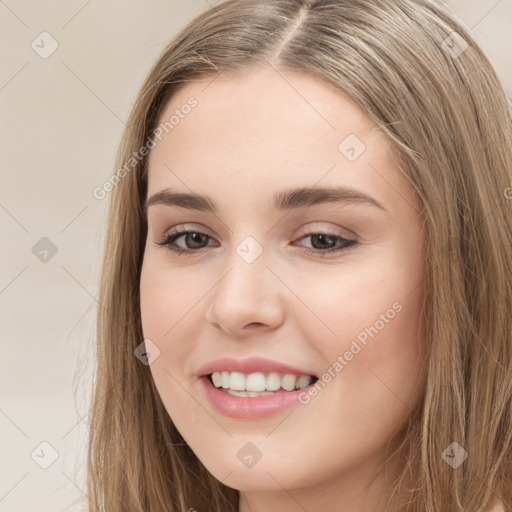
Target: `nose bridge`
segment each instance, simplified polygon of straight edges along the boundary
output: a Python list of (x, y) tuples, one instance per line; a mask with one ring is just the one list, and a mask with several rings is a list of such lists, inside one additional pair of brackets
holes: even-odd
[(239, 298), (244, 298), (244, 302), (247, 306), (253, 301), (258, 301), (262, 299), (266, 291), (268, 299), (268, 275), (271, 274), (267, 268), (268, 260), (268, 249), (264, 249), (263, 245), (256, 240), (252, 235), (248, 235), (232, 249), (227, 261), (226, 266), (229, 272), (219, 284), (223, 292), (228, 294), (232, 299)]
[(227, 330), (234, 332), (249, 324), (263, 324), (267, 326), (274, 326), (281, 321), (282, 305), (277, 295), (276, 281), (274, 275), (267, 267), (269, 263), (269, 251), (262, 246), (252, 235), (244, 237), (232, 250), (226, 261), (225, 270), (223, 276), (214, 288), (208, 312), (208, 320), (212, 321)]

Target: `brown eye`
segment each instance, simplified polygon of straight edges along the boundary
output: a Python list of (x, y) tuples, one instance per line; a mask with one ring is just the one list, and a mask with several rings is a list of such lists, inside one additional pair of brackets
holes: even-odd
[(309, 233), (300, 238), (302, 239), (311, 238), (311, 248), (306, 248), (307, 252), (318, 254), (322, 255), (322, 254), (346, 250), (357, 245), (356, 240), (350, 240), (335, 234), (329, 233), (323, 233)]
[[(165, 247), (174, 253), (179, 254), (191, 255), (199, 252), (208, 246), (207, 242), (212, 238), (204, 233), (198, 231), (188, 230), (180, 230), (166, 234), (158, 244)], [(312, 232), (301, 237), (301, 240), (311, 238), (311, 248), (305, 247), (306, 252), (316, 254), (322, 256), (328, 253), (339, 252), (353, 247), (357, 245), (356, 240), (350, 240), (333, 233)], [(185, 247), (178, 245), (177, 241), (183, 237)]]
[(202, 248), (201, 246), (209, 237), (203, 233), (197, 232), (189, 232), (185, 234), (179, 236), (184, 236), (185, 244), (189, 249), (195, 249)]
[[(169, 250), (181, 254), (185, 253), (190, 254), (198, 252), (205, 247), (205, 244), (210, 237), (204, 233), (198, 231), (186, 230), (169, 233), (165, 235), (160, 242), (157, 242), (158, 245), (166, 247)], [(182, 247), (176, 244), (176, 241), (182, 237), (185, 242), (185, 247)]]

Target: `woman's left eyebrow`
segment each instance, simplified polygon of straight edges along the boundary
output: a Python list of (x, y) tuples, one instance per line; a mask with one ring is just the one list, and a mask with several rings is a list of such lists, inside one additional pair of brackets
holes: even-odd
[[(298, 188), (281, 192), (274, 196), (272, 207), (279, 210), (289, 210), (313, 206), (324, 203), (350, 203), (367, 204), (387, 212), (386, 208), (374, 198), (356, 189), (344, 186), (337, 187), (309, 187)], [(194, 193), (182, 193), (166, 188), (150, 196), (143, 205), (145, 214), (149, 207), (157, 204), (207, 212), (217, 213), (219, 208), (216, 202), (208, 196)]]

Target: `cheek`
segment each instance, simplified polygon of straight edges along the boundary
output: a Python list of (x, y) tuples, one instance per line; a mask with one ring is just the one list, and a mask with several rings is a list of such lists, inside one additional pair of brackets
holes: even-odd
[(421, 266), (417, 260), (405, 261), (399, 259), (394, 251), (379, 258), (372, 257), (371, 265), (362, 265), (358, 268), (343, 265), (303, 273), (300, 278), (293, 281), (294, 291), (303, 301), (291, 315), (294, 322), (298, 320), (306, 334), (310, 336), (310, 340), (323, 340), (318, 343), (326, 348), (327, 352), (349, 350), (351, 341), (357, 340), (362, 347), (369, 346), (372, 340), (387, 340), (386, 344), (381, 343), (383, 351), (381, 357), (387, 349), (391, 354), (398, 350), (407, 349), (413, 339), (417, 338), (423, 295), (422, 280), (423, 276)]
[(141, 272), (140, 285), (140, 301), (142, 325), (145, 337), (159, 339), (166, 345), (171, 343), (177, 332), (183, 333), (183, 329), (186, 329), (198, 323), (190, 320), (198, 311), (197, 307), (204, 296), (204, 284), (199, 277), (199, 273), (183, 272), (177, 269), (171, 271), (163, 256), (150, 254), (145, 257)]
[(193, 401), (183, 387), (188, 385), (191, 370), (190, 358), (195, 349), (194, 340), (199, 338), (198, 333), (204, 323), (204, 303), (206, 289), (204, 277), (200, 278), (198, 272), (185, 272), (178, 269), (169, 270), (169, 265), (159, 256), (149, 252), (145, 258), (141, 273), (140, 286), (140, 301), (142, 328), (145, 339), (150, 339), (160, 350), (159, 356), (151, 363), (150, 368), (157, 389), (168, 412), (173, 419), (190, 418), (198, 414)]
[[(412, 412), (422, 392), (426, 369), (426, 351), (421, 314), (424, 289), (420, 284), (423, 276), (420, 258), (400, 259), (399, 254), (391, 252), (360, 271), (342, 268), (337, 273), (330, 269), (330, 277), (317, 275), (315, 280), (301, 279), (297, 289), (317, 318), (307, 314), (302, 316), (301, 325), (307, 338), (322, 354), (327, 363), (323, 379), (334, 394), (334, 403), (344, 404), (345, 411), (351, 411), (361, 418), (366, 416), (369, 421), (376, 411), (382, 411), (382, 418), (387, 417), (390, 423), (400, 423)], [(359, 422), (352, 422), (352, 426), (357, 426)]]
[(166, 406), (168, 401), (172, 396), (168, 388), (174, 389), (176, 384), (172, 377), (176, 376), (178, 381), (182, 380), (176, 374), (176, 368), (182, 367), (187, 357), (187, 344), (172, 342), (176, 339), (187, 339), (187, 333), (183, 333), (183, 328), (189, 326), (187, 311), (192, 309), (188, 304), (197, 300), (191, 287), (182, 286), (178, 283), (172, 281), (162, 265), (152, 264), (151, 260), (145, 260), (141, 273), (140, 288), (140, 302), (142, 327), (144, 338), (152, 341), (158, 348), (160, 352), (158, 357), (151, 363), (150, 368), (157, 387)]

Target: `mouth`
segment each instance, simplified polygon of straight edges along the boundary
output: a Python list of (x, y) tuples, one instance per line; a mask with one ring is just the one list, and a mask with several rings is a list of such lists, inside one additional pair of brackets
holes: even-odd
[(204, 376), (212, 386), (224, 393), (232, 396), (253, 398), (291, 392), (299, 391), (313, 384), (319, 380), (317, 376), (313, 375), (304, 375), (286, 374), (278, 372), (256, 372), (249, 374), (245, 374), (240, 372), (216, 371)]
[(313, 375), (304, 375), (282, 374), (275, 372), (257, 372), (247, 375), (237, 372), (218, 371), (206, 374), (199, 378), (204, 395), (213, 408), (219, 413), (225, 416), (240, 420), (257, 420), (282, 413), (288, 408), (307, 403), (301, 400), (301, 396), (309, 393), (311, 389), (319, 378)]

